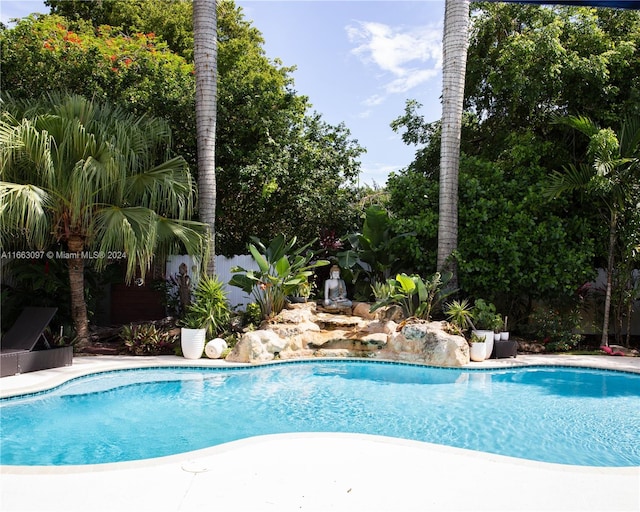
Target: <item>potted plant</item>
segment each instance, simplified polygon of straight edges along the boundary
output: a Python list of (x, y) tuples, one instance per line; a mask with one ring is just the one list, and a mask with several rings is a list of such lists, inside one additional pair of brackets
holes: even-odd
[(494, 331), (499, 320), (501, 321), (501, 317), (497, 314), (495, 306), (491, 303), (486, 302), (484, 299), (476, 299), (474, 303), (473, 312), (473, 317), (475, 325), (474, 332), (478, 337), (484, 337), (486, 344), (487, 342), (486, 353), (486, 357), (490, 358), (493, 350), (494, 340)]
[(471, 335), (469, 342), (470, 350), (470, 360), (478, 362), (484, 361), (487, 357), (487, 344), (484, 337), (478, 336), (474, 330)]
[(181, 348), (183, 356), (188, 359), (199, 359), (202, 355), (204, 350), (206, 338), (206, 329), (202, 327), (202, 321), (194, 316), (186, 316), (180, 321), (181, 329)]
[(501, 334), (503, 330), (504, 326), (504, 322), (501, 316), (497, 315), (495, 320), (494, 323), (494, 341), (500, 341), (501, 339)]
[(230, 308), (223, 285), (216, 277), (202, 276), (197, 285), (194, 294), (194, 300), (187, 306), (185, 314), (181, 321), (181, 346), (184, 357), (190, 359), (199, 359), (203, 353), (207, 337), (213, 337), (226, 326), (230, 319)]
[(505, 316), (501, 332), (500, 333), (500, 340), (503, 341), (508, 341), (509, 339), (508, 322), (508, 318), (509, 317)]

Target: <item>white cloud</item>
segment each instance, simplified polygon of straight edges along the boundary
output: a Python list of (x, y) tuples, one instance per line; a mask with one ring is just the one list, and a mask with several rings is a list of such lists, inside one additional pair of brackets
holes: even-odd
[(363, 163), (362, 170), (360, 177), (360, 184), (369, 184), (370, 186), (379, 185), (384, 186), (386, 183), (390, 172), (398, 172), (403, 166), (395, 165), (391, 165), (378, 162), (373, 163)]
[(381, 95), (376, 94), (369, 97), (362, 102), (364, 106), (375, 106), (379, 105), (384, 102), (385, 98), (385, 97)]
[(392, 75), (393, 79), (384, 84), (384, 88), (387, 93), (403, 93), (422, 84), (436, 76), (442, 65), (442, 29), (436, 25), (416, 27), (410, 29), (393, 27), (381, 23), (371, 22), (357, 22), (357, 24), (347, 26), (346, 31), (350, 42), (357, 45), (350, 51), (366, 63), (372, 63), (383, 71)]

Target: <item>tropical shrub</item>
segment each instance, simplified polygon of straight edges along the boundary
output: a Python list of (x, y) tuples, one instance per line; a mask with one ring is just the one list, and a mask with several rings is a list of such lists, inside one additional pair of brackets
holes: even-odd
[(212, 337), (225, 330), (229, 323), (231, 315), (231, 310), (223, 283), (218, 280), (217, 277), (201, 276), (194, 292), (193, 301), (187, 306), (185, 314), (180, 323), (185, 327), (206, 329), (208, 337)]
[(444, 274), (436, 273), (429, 279), (424, 280), (418, 275), (414, 274), (409, 276), (403, 273), (397, 275), (395, 279), (387, 279), (388, 290), (384, 293), (389, 293), (387, 297), (379, 300), (371, 307), (371, 312), (388, 305), (395, 304), (401, 306), (405, 317), (415, 317), (430, 320), (434, 309), (449, 295), (454, 291), (444, 291), (445, 286), (451, 278), (451, 273)]
[(259, 306), (264, 319), (268, 319), (278, 314), (285, 306), (287, 296), (297, 292), (301, 284), (308, 283), (309, 277), (313, 275), (312, 269), (330, 264), (328, 260), (318, 260), (312, 261), (315, 253), (309, 249), (311, 243), (295, 250), (296, 236), (287, 241), (284, 235), (279, 235), (266, 246), (256, 237), (250, 237), (255, 242), (248, 245), (249, 250), (254, 260), (258, 266), (258, 270), (248, 270), (236, 265), (231, 270), (233, 275), (228, 284), (242, 289), (245, 293), (250, 294)]
[(356, 283), (356, 293), (366, 301), (372, 294), (372, 283), (386, 281), (398, 267), (400, 259), (398, 253), (394, 251), (394, 243), (409, 234), (394, 235), (390, 217), (388, 212), (379, 206), (375, 205), (367, 208), (361, 234), (360, 232), (349, 234), (346, 238), (352, 247), (337, 254), (338, 263), (340, 267), (352, 273), (352, 282)]
[(568, 351), (576, 348), (580, 342), (584, 339), (583, 335), (577, 333), (576, 330), (581, 326), (581, 314), (578, 306), (560, 309), (549, 306), (539, 306), (534, 309), (529, 318), (529, 332), (544, 344), (546, 350), (550, 352), (555, 352)]
[(120, 335), (128, 352), (139, 356), (154, 355), (173, 354), (178, 342), (179, 338), (177, 334), (172, 334), (167, 328), (159, 328), (152, 324), (142, 324), (136, 325), (130, 324), (122, 327)]
[(262, 310), (259, 303), (252, 302), (252, 303), (247, 304), (244, 314), (243, 320), (245, 325), (254, 327), (259, 326), (263, 319)]
[(477, 329), (484, 330), (488, 330), (492, 331), (499, 328), (503, 323), (501, 316), (497, 313), (495, 305), (486, 301), (483, 299), (475, 299), (474, 306), (472, 312), (472, 318)]

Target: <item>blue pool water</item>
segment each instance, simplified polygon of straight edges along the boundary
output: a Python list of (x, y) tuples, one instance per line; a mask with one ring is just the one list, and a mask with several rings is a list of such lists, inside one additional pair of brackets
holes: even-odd
[(293, 432), (353, 432), (398, 437), (540, 461), (587, 466), (640, 466), (640, 374), (582, 369), (542, 367), (478, 371), (359, 361), (329, 361), (269, 365), (257, 368), (205, 369), (155, 369), (122, 371), (79, 378), (47, 393), (0, 401), (0, 463), (12, 465), (53, 465), (92, 464), (152, 458), (190, 451), (256, 435)]

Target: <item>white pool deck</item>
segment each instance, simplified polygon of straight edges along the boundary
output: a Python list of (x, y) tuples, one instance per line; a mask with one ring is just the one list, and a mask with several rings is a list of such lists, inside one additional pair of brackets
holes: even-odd
[[(345, 434), (304, 433), (255, 437), (185, 454), (136, 462), (89, 466), (45, 467), (0, 466), (0, 511), (49, 511), (132, 511), (364, 511), (640, 511), (640, 468), (599, 468), (542, 463), (425, 443), (376, 436)], [(191, 361), (173, 356), (151, 357), (96, 356), (74, 358), (72, 366), (20, 375), (0, 379), (0, 396), (5, 397), (50, 388), (74, 377), (98, 371), (149, 366), (206, 365), (226, 365), (224, 361), (206, 360)], [(614, 369), (640, 373), (640, 357), (520, 355), (515, 359), (502, 359), (469, 364), (468, 368), (481, 368), (530, 365), (562, 365)]]

